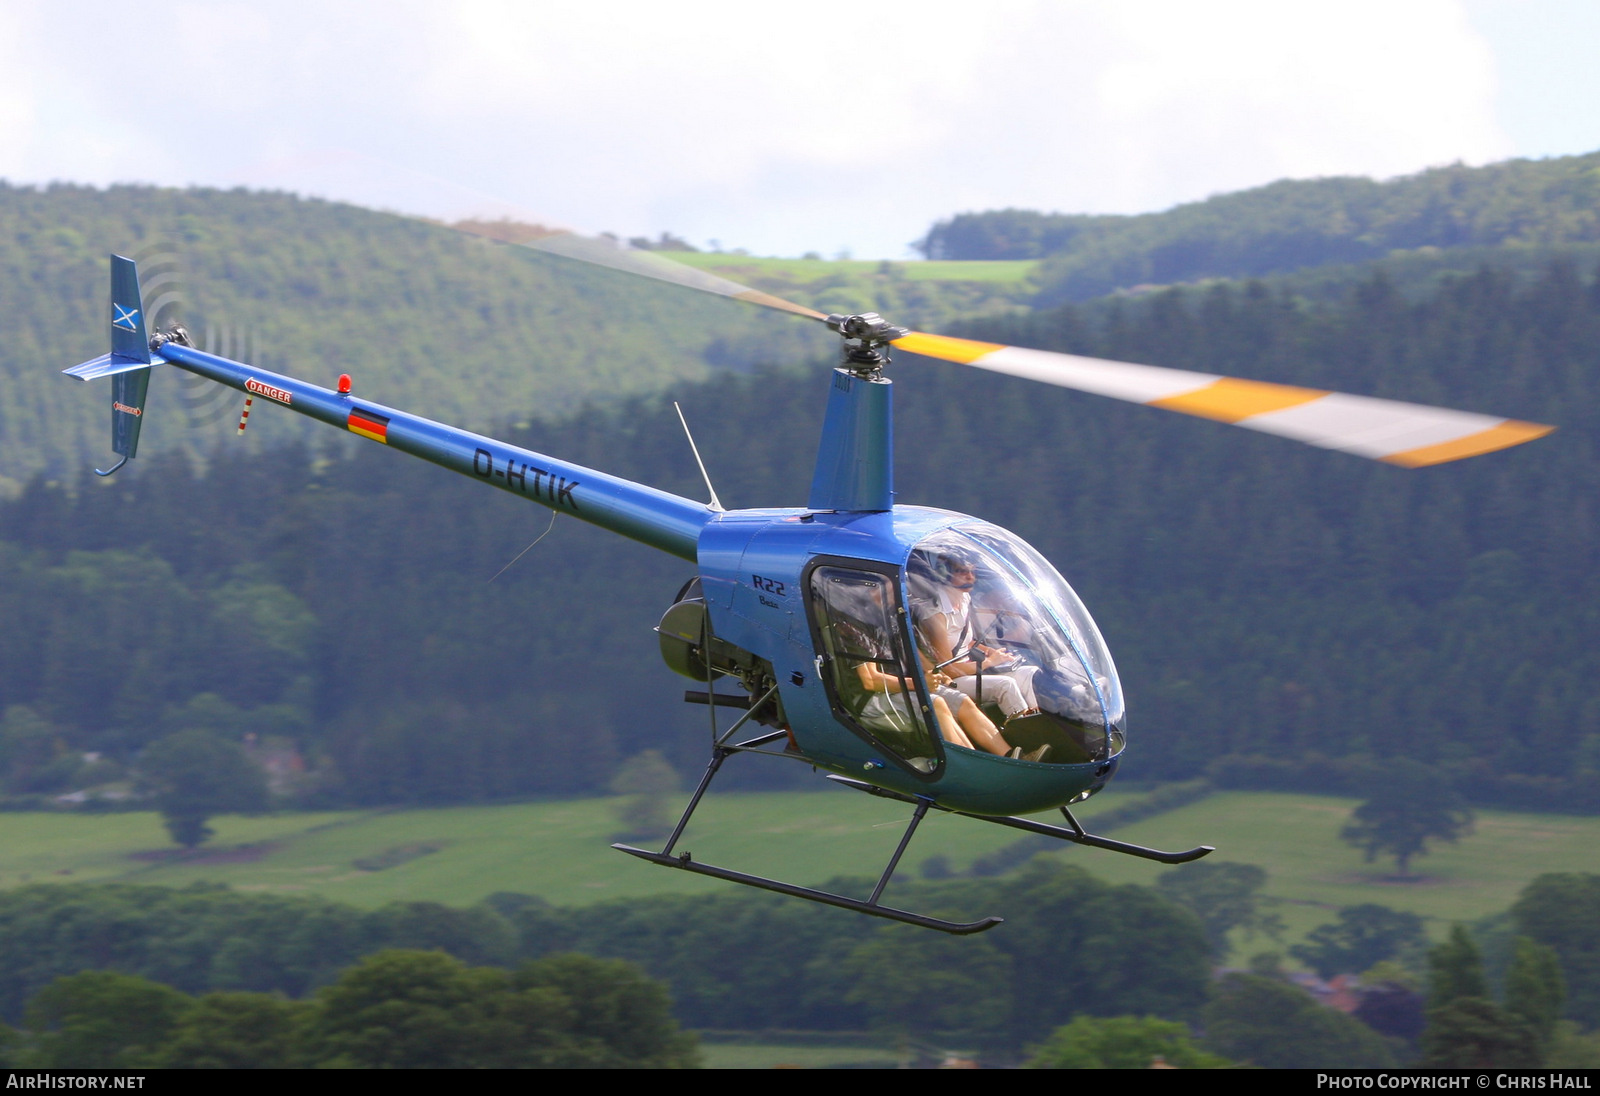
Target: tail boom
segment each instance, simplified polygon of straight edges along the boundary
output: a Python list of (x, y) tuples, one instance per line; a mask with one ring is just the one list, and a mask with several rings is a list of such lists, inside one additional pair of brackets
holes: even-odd
[(396, 449), (693, 562), (701, 529), (717, 515), (706, 504), (299, 380), (168, 341), (153, 351), (156, 359)]

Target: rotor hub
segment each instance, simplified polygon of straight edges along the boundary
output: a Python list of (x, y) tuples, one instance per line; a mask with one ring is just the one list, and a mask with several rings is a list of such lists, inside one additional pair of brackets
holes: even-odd
[(159, 351), (162, 346), (169, 342), (186, 347), (193, 347), (188, 331), (181, 324), (175, 323), (165, 330), (159, 329), (150, 337), (150, 351)]
[(838, 332), (843, 340), (842, 355), (844, 368), (857, 376), (871, 378), (879, 376), (889, 360), (889, 347), (892, 342), (909, 334), (909, 330), (889, 323), (874, 311), (855, 315), (832, 314), (826, 317), (824, 322)]

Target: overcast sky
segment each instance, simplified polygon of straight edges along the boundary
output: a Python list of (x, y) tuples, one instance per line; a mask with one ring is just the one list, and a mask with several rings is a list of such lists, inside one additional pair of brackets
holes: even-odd
[(0, 0), (0, 176), (14, 183), (127, 181), (284, 189), (427, 215), (510, 214), (583, 230), (653, 235), (663, 230), (764, 254), (850, 251), (858, 258), (902, 258), (933, 221), (963, 211), (1011, 206), (1078, 212), (1140, 212), (1288, 177), (1353, 174), (1387, 177), (1439, 164), (1600, 150), (1600, 4), (1592, 0), (1074, 0), (723, 2), (402, 2)]

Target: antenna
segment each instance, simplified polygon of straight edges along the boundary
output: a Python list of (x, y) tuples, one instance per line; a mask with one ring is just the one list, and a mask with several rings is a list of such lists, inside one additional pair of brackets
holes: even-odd
[(710, 508), (721, 513), (724, 509), (712, 485), (689, 428), (685, 417), (677, 401), (674, 401), (674, 407), (683, 426), (694, 456), (710, 494)]

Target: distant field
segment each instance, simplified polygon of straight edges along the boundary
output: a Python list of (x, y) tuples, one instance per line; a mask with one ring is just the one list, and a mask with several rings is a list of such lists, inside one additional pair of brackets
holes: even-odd
[[(808, 282), (831, 276), (842, 275), (858, 276), (876, 273), (883, 264), (879, 261), (855, 260), (816, 260), (743, 256), (724, 253), (690, 252), (663, 253), (675, 261), (735, 278), (742, 272), (751, 277), (760, 276), (798, 282)], [(891, 262), (891, 266), (909, 280), (1019, 283), (1027, 279), (1039, 264), (1036, 260), (1016, 261), (923, 261)]]
[[(244, 890), (316, 894), (370, 908), (394, 900), (422, 899), (466, 906), (496, 891), (531, 892), (563, 906), (662, 892), (706, 892), (725, 884), (643, 863), (607, 847), (619, 827), (612, 799), (586, 799), (508, 805), (420, 810), (285, 814), (256, 818), (225, 817), (212, 821), (218, 835), (193, 858), (176, 857), (156, 814), (0, 814), (0, 889), (36, 882), (132, 882), (179, 886), (198, 880), (218, 881)], [(702, 859), (805, 883), (819, 883), (839, 874), (874, 875), (887, 860), (909, 815), (895, 804), (831, 786), (815, 792), (710, 795), (680, 846)], [(1014, 839), (1014, 831), (935, 814), (924, 822), (902, 868), (913, 876), (922, 859), (943, 854), (957, 870)], [(1132, 800), (1127, 792), (1103, 797), (1108, 805)]]
[[(1172, 848), (1204, 843), (1219, 847), (1213, 858), (1255, 864), (1268, 871), (1267, 893), (1284, 901), (1277, 907), (1292, 940), (1331, 918), (1338, 907), (1370, 902), (1427, 916), (1431, 933), (1441, 937), (1451, 922), (1471, 920), (1506, 910), (1529, 880), (1545, 872), (1572, 871), (1600, 872), (1600, 818), (1480, 811), (1474, 834), (1413, 861), (1413, 881), (1400, 881), (1394, 876), (1392, 859), (1366, 864), (1358, 851), (1338, 840), (1338, 832), (1359, 800), (1291, 794), (1225, 793), (1115, 831), (1119, 839)], [(1074, 849), (1061, 854), (1106, 879), (1151, 884), (1164, 867), (1126, 857), (1091, 857), (1088, 850)], [(1236, 956), (1279, 946), (1259, 939), (1252, 943), (1236, 942)]]
[[(219, 881), (243, 890), (315, 894), (365, 907), (414, 898), (465, 906), (501, 889), (536, 894), (562, 906), (663, 892), (706, 892), (726, 885), (635, 861), (606, 847), (616, 829), (613, 800), (591, 799), (425, 810), (308, 813), (215, 820), (218, 836), (193, 859), (175, 856), (155, 815), (0, 814), (0, 888), (35, 882), (133, 882), (179, 886), (198, 880)], [(1531, 878), (1550, 871), (1600, 871), (1600, 818), (1480, 812), (1476, 834), (1416, 861), (1414, 882), (1396, 881), (1386, 860), (1368, 865), (1336, 836), (1355, 800), (1301, 795), (1241, 792), (1222, 794), (1116, 831), (1116, 837), (1170, 849), (1214, 843), (1217, 858), (1261, 865), (1293, 942), (1345, 905), (1374, 902), (1424, 915), (1437, 935), (1455, 922), (1504, 911)], [(810, 792), (711, 795), (682, 845), (699, 858), (804, 883), (819, 883), (838, 874), (875, 874), (897, 841), (906, 817), (895, 805), (842, 789)], [(929, 816), (906, 858), (907, 873), (931, 855), (944, 855), (957, 870), (1013, 840), (1012, 831), (937, 814)], [(1153, 883), (1166, 866), (1092, 850), (1072, 848), (1055, 854), (1113, 882)], [(1143, 794), (1115, 788), (1084, 806), (1086, 819)], [(1278, 944), (1238, 942), (1237, 958)]]

